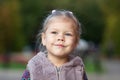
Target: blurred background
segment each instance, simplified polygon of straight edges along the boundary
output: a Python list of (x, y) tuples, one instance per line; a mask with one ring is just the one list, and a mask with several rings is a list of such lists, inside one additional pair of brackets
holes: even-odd
[(72, 11), (76, 16), (82, 24), (82, 29), (83, 31), (81, 37), (80, 42), (77, 48), (77, 53), (74, 55), (78, 55), (81, 56), (85, 64), (86, 74), (87, 72), (88, 78), (90, 80), (119, 80), (120, 76), (120, 30), (120, 0), (60, 0), (62, 1), (56, 0), (4, 0), (0, 0), (0, 80), (20, 80), (22, 74), (26, 67), (26, 65), (29, 59), (33, 57), (36, 53), (35, 46), (36, 40), (36, 36), (42, 26), (42, 23), (45, 17), (49, 14), (51, 10), (56, 9), (63, 9)]

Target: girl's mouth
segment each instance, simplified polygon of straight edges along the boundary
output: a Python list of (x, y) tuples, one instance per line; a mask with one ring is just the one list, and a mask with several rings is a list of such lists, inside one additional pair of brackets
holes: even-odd
[(66, 47), (62, 44), (56, 44), (56, 46), (61, 47)]

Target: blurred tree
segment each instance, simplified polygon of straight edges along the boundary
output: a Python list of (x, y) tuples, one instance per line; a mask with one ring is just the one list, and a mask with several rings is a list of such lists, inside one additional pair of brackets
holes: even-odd
[[(41, 25), (40, 25), (42, 22), (43, 18), (46, 13), (45, 11), (48, 11), (44, 9), (46, 8), (47, 9), (45, 5), (46, 4), (48, 4), (48, 1), (47, 2), (39, 0), (21, 0), (20, 4), (21, 2), (21, 8), (22, 20), (23, 28), (22, 26), (23, 33), (26, 37), (27, 45), (25, 46), (32, 46), (34, 49), (34, 45), (37, 33), (38, 33), (38, 29), (42, 28), (41, 27)], [(46, 5), (48, 6), (50, 5)]]
[(21, 21), (19, 9), (19, 4), (18, 0), (10, 0), (12, 1), (7, 0), (3, 2), (0, 6), (1, 6), (0, 15), (1, 19), (0, 17), (0, 24), (1, 28), (0, 30), (2, 31), (0, 31), (2, 35), (1, 36), (1, 43), (4, 44), (0, 46), (2, 46), (2, 50), (6, 51), (7, 50), (21, 50), (24, 45), (25, 41), (24, 43), (24, 35), (22, 33), (21, 28), (22, 24), (21, 26)]
[[(113, 0), (115, 1), (111, 0), (101, 0), (100, 3), (101, 8), (103, 11), (105, 15), (104, 15), (106, 19), (106, 28), (104, 32), (103, 45), (105, 48), (106, 46), (106, 50), (109, 50), (110, 46), (109, 44), (114, 44), (112, 45), (113, 49), (113, 53), (110, 55), (116, 57), (120, 57), (120, 53), (119, 55), (120, 51), (120, 44), (119, 46), (120, 42), (120, 36), (119, 38), (120, 30), (119, 32), (120, 26), (119, 28), (120, 24), (120, 9), (119, 11), (120, 4), (119, 6), (120, 1), (118, 0)], [(109, 52), (108, 54), (110, 54)]]

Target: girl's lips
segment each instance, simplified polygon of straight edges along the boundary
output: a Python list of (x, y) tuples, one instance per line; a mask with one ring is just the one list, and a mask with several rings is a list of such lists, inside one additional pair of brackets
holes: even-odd
[(62, 47), (66, 47), (62, 44), (56, 44), (56, 46)]

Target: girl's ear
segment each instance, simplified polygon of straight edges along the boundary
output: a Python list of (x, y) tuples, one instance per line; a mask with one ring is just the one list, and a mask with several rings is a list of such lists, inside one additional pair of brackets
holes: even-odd
[(46, 44), (45, 37), (45, 33), (42, 33), (41, 37), (43, 46), (47, 45)]

